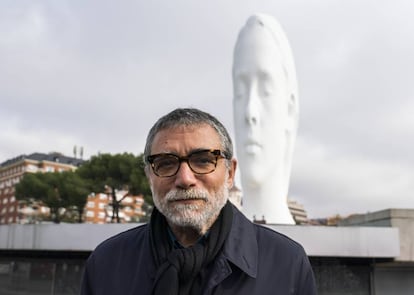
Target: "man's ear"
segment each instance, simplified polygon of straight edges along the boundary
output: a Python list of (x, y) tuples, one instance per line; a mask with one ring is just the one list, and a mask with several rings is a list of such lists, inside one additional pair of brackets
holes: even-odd
[(229, 190), (230, 189), (233, 187), (235, 178), (235, 177), (237, 165), (237, 160), (234, 158), (232, 158), (230, 162), (230, 164), (228, 169), (228, 173), (229, 173), (227, 182)]

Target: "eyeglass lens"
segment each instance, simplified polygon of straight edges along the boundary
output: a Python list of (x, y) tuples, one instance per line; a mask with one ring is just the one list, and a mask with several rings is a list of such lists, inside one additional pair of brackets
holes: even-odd
[(152, 166), (155, 174), (166, 177), (175, 175), (178, 171), (180, 167), (180, 163), (183, 161), (186, 161), (193, 172), (200, 174), (205, 174), (210, 173), (214, 171), (216, 167), (218, 155), (215, 154), (211, 151), (201, 151), (199, 152), (195, 152), (191, 154), (187, 157), (179, 157), (173, 154), (169, 154), (157, 155), (153, 160)]

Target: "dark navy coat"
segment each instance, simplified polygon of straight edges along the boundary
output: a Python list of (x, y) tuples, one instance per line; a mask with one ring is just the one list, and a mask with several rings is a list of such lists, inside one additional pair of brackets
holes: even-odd
[[(210, 267), (201, 274), (204, 283), (203, 294), (225, 294), (250, 295), (254, 294), (307, 295), (317, 294), (312, 270), (308, 259), (302, 247), (297, 243), (283, 235), (265, 227), (251, 223), (235, 207), (232, 228), (222, 250)], [(117, 294), (128, 295), (151, 294), (156, 270), (152, 256), (149, 239), (149, 226), (145, 224), (119, 234), (105, 241), (96, 248), (87, 261), (81, 289), (81, 295), (94, 295)]]

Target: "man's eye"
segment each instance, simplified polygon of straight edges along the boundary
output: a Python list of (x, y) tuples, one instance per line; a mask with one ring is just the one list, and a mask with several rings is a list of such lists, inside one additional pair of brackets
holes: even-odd
[(214, 164), (215, 160), (215, 158), (211, 156), (207, 155), (204, 156), (200, 155), (196, 157), (193, 157), (191, 160), (193, 164), (201, 166), (212, 164)]
[(166, 158), (168, 159), (158, 159), (158, 160), (154, 162), (155, 166), (159, 169), (164, 169), (169, 167), (173, 167), (175, 166), (177, 161), (175, 159), (171, 158)]

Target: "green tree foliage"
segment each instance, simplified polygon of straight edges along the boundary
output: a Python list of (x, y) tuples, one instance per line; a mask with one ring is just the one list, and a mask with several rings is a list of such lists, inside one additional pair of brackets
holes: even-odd
[(78, 216), (77, 221), (81, 223), (83, 210), (86, 202), (86, 198), (89, 192), (87, 183), (75, 173), (71, 171), (64, 172), (61, 172), (25, 174), (23, 178), (16, 186), (16, 199), (23, 200), (30, 202), (34, 201), (39, 201), (50, 208), (52, 221), (58, 224), (62, 219), (63, 215), (73, 209), (77, 210)]
[(112, 202), (111, 203), (113, 210), (112, 222), (116, 221), (120, 222), (118, 213), (122, 199), (117, 201), (116, 196), (116, 191), (121, 190), (125, 190), (129, 192), (124, 196), (141, 194), (144, 196), (145, 202), (152, 204), (151, 194), (149, 185), (145, 175), (142, 155), (136, 156), (130, 153), (114, 154), (101, 154), (94, 156), (80, 167), (76, 172), (81, 177), (89, 182), (91, 191), (96, 192), (100, 192), (104, 191), (111, 195)]
[(144, 197), (146, 203), (152, 206), (153, 204), (151, 191), (148, 180), (145, 174), (143, 154), (141, 154), (134, 158), (134, 168), (130, 176), (130, 190), (131, 194), (142, 194)]
[(77, 222), (81, 223), (83, 215), (84, 209), (87, 199), (87, 197), (90, 193), (89, 187), (90, 187), (89, 183), (74, 172), (63, 172), (60, 177), (64, 179), (61, 184), (61, 199), (67, 200), (67, 204), (66, 208), (68, 212), (75, 211), (74, 218), (76, 216)]

